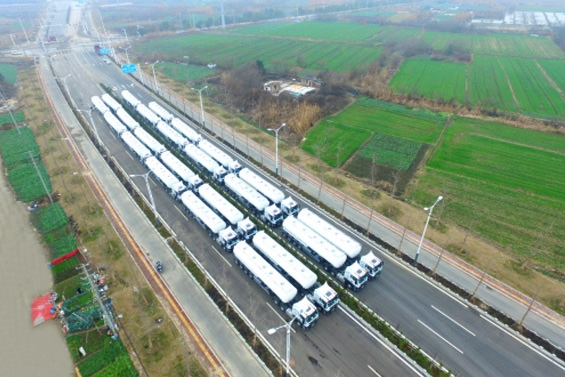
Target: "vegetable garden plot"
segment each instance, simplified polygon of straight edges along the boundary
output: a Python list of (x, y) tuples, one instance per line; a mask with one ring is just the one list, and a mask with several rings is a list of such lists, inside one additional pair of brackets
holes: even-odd
[(61, 206), (57, 202), (50, 205), (42, 208), (40, 208), (31, 214), (31, 219), (32, 223), (35, 227), (40, 233), (46, 233), (52, 231), (65, 225), (70, 221)]
[(38, 161), (40, 154), (39, 148), (35, 141), (34, 135), (30, 129), (26, 127), (19, 127), (19, 129), (13, 129), (0, 132), (0, 150), (5, 165), (8, 169), (12, 169), (21, 164), (31, 163), (31, 157)]
[(422, 143), (385, 135), (377, 134), (358, 152), (357, 156), (373, 161), (373, 160), (380, 165), (388, 166), (394, 169), (408, 170), (422, 146)]
[(82, 377), (88, 377), (94, 374), (105, 367), (110, 364), (119, 357), (123, 355), (127, 355), (127, 351), (123, 345), (120, 338), (80, 363), (78, 364), (78, 368), (80, 372)]
[[(36, 162), (37, 171), (32, 163), (22, 164), (13, 169), (8, 172), (8, 178), (17, 195), (18, 199), (24, 202), (29, 202), (40, 198), (52, 192), (52, 185), (48, 174), (44, 166), (41, 162)], [(39, 178), (37, 170), (38, 170), (47, 188), (47, 193), (42, 183), (41, 179)]]

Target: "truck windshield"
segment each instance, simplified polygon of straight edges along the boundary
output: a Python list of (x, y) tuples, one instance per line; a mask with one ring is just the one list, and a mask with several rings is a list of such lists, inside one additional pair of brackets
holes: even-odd
[(306, 327), (309, 327), (314, 324), (318, 320), (319, 316), (319, 312), (316, 310), (315, 312), (306, 318), (305, 319), (304, 324), (305, 322)]
[(334, 297), (326, 302), (325, 305), (324, 309), (327, 310), (331, 309), (333, 307), (338, 303), (339, 299), (338, 295), (335, 295)]

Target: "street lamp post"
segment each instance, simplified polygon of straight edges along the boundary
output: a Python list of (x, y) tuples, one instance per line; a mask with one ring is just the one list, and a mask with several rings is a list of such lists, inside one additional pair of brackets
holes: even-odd
[(433, 209), (443, 198), (444, 197), (440, 195), (436, 200), (433, 205), (429, 208), (424, 208), (425, 212), (429, 210), (428, 215), (426, 222), (420, 241), (419, 245), (416, 252), (413, 264), (414, 264), (415, 267), (417, 264), (418, 259), (420, 251), (425, 235), (432, 213)]
[(129, 42), (126, 29), (124, 28), (121, 29), (124, 31), (124, 32), (126, 40), (126, 42)]
[(200, 89), (191, 88), (191, 90), (199, 92), (200, 105), (201, 113), (201, 128), (204, 128), (205, 124), (203, 107), (202, 96), (201, 94), (204, 89), (207, 89), (207, 85)]
[(75, 109), (76, 107), (74, 104), (74, 99), (72, 98), (67, 85), (66, 80), (67, 79), (72, 76), (72, 74), (68, 74), (68, 75), (62, 78), (59, 78), (61, 81), (62, 79), (67, 95), (71, 101), (72, 104)]
[(131, 174), (128, 176), (132, 178), (137, 177), (143, 177), (145, 180), (147, 190), (149, 194), (150, 200), (154, 213), (156, 225), (158, 227), (160, 227), (159, 215), (158, 215), (150, 186), (149, 181), (149, 177), (150, 171), (146, 172), (148, 173), (142, 174)]
[(268, 335), (272, 335), (278, 331), (279, 329), (286, 328), (286, 377), (290, 377), (290, 337), (292, 324), (296, 319), (300, 315), (297, 315), (288, 322), (282, 325), (268, 330)]
[(95, 134), (99, 146), (102, 145), (97, 129), (92, 117), (92, 112), (94, 108), (92, 107), (87, 110), (85, 110), (77, 109), (78, 112), (83, 113), (85, 112), (88, 113), (91, 127), (93, 130)]
[(278, 144), (279, 132), (282, 128), (286, 126), (286, 123), (282, 123), (277, 129), (270, 129), (269, 127), (268, 131), (271, 131), (275, 133), (276, 141), (276, 152), (275, 171), (275, 176), (278, 177), (278, 170), (279, 166), (278, 159)]
[(152, 68), (152, 71), (154, 80), (155, 90), (157, 93), (159, 92), (157, 79), (156, 76), (155, 70), (154, 68), (155, 64), (159, 63), (159, 61), (158, 59), (155, 63), (151, 64)]
[(127, 64), (130, 65), (130, 61), (128, 52), (128, 48), (129, 49), (133, 46), (129, 46), (124, 48), (126, 54)]

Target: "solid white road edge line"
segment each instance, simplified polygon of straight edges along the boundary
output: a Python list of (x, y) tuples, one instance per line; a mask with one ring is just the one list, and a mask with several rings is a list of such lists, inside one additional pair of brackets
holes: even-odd
[(187, 220), (185, 221), (189, 221), (189, 220), (185, 214), (176, 206), (173, 207), (181, 214), (182, 218), (183, 217)]
[(561, 369), (565, 371), (565, 366), (561, 364), (554, 360), (531, 344), (530, 344), (514, 334), (503, 326), (490, 319), (484, 315), (480, 314), (481, 319), (482, 318), (494, 326), (498, 328), (521, 343), (537, 353), (543, 357), (547, 360), (551, 362)]
[(458, 348), (438, 333), (425, 324), (420, 320), (417, 320), (419, 323), (427, 329), (445, 342), (463, 355), (464, 352)]
[(226, 264), (228, 264), (229, 267), (233, 267), (232, 266), (225, 258), (216, 248), (212, 246), (212, 249), (224, 260)]
[(361, 323), (357, 319), (352, 316), (345, 310), (338, 306), (338, 309), (342, 311), (345, 314), (354, 322), (364, 330), (368, 334), (372, 337), (388, 350), (407, 366), (416, 374), (421, 377), (424, 376), (417, 370), (412, 365), (399, 355), (396, 351), (392, 349), (385, 343), (370, 331)]
[(431, 305), (432, 308), (442, 315), (455, 324), (470, 334), (475, 337), (476, 335), (476, 334), (469, 330), (459, 323), (437, 308), (433, 305)]

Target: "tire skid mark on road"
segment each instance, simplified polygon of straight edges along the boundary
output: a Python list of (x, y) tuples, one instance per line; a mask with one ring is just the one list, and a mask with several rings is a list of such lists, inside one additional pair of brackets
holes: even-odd
[[(92, 174), (83, 174), (85, 179), (99, 203), (104, 209), (113, 227), (124, 242), (130, 254), (143, 276), (153, 289), (159, 292), (165, 299), (177, 317), (212, 369), (224, 376), (230, 376), (225, 369), (199, 332), (183, 310), (180, 304), (165, 285), (161, 276), (156, 273), (152, 265), (118, 215), (111, 204), (95, 178)], [(60, 115), (56, 110), (53, 102), (48, 93), (45, 83), (38, 67), (37, 73), (43, 93), (51, 109), (57, 127), (62, 135), (67, 139), (66, 142), (71, 153), (74, 159), (79, 165), (82, 170), (88, 171), (88, 166), (79, 151), (77, 146), (71, 136)]]

